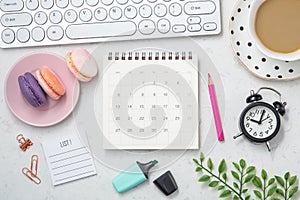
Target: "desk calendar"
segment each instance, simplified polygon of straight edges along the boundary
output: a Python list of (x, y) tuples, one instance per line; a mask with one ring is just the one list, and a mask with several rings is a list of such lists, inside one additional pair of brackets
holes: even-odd
[(137, 51), (135, 52), (111, 52), (105, 60), (104, 66), (106, 66), (103, 73), (103, 146), (107, 149), (199, 149), (198, 84), (198, 66), (197, 59), (192, 52), (174, 52), (152, 51)]

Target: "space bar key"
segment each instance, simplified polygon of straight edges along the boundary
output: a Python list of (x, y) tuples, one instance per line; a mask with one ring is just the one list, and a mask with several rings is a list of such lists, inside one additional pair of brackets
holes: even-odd
[(133, 35), (136, 31), (136, 24), (130, 21), (121, 21), (119, 22), (109, 22), (101, 23), (79, 24), (75, 24), (69, 25), (66, 29), (66, 34), (68, 38), (73, 39), (97, 38), (113, 37), (124, 36), (129, 36)]

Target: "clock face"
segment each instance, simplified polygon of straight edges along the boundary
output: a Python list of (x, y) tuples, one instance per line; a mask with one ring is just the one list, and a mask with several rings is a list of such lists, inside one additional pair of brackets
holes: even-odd
[(241, 116), (240, 123), (241, 129), (245, 136), (249, 139), (255, 142), (265, 142), (271, 139), (278, 133), (280, 126), (280, 119), (278, 114), (274, 107), (264, 102), (255, 102), (246, 107)]

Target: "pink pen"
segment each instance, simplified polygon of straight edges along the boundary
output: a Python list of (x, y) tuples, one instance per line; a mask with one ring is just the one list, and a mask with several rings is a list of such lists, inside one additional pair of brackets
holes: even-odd
[(211, 78), (210, 74), (208, 72), (208, 86), (210, 97), (212, 107), (215, 123), (216, 128), (217, 132), (218, 139), (219, 141), (223, 141), (224, 140), (224, 136), (221, 122), (220, 117), (218, 106), (215, 90), (214, 85)]

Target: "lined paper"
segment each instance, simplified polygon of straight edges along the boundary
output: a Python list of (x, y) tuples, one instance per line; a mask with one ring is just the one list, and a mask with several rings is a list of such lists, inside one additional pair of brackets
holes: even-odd
[(95, 166), (89, 149), (80, 139), (77, 134), (72, 134), (74, 135), (69, 135), (58, 138), (47, 140), (42, 143), (46, 159), (52, 180), (54, 186), (86, 177), (96, 174)]

